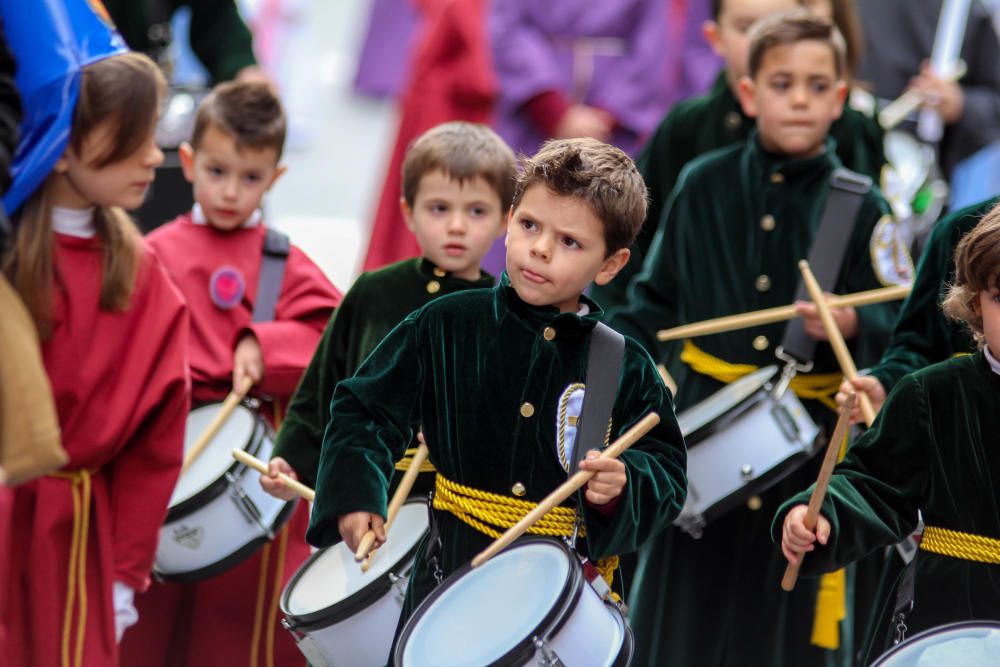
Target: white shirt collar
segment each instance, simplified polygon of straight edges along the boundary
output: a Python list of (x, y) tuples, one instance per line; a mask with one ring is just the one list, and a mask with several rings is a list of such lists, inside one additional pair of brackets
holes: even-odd
[(1000, 362), (995, 358), (991, 352), (988, 347), (984, 348), (985, 356), (990, 366), (994, 373), (1000, 375)]
[[(192, 210), (192, 220), (194, 224), (203, 225), (207, 225), (207, 219), (204, 214), (203, 210), (199, 203), (194, 203)], [(243, 228), (248, 228), (256, 226), (260, 224), (262, 219), (262, 214), (260, 209), (255, 209), (253, 213), (239, 226)]]
[(581, 301), (579, 304), (579, 308), (576, 314), (580, 317), (584, 317), (590, 313), (590, 309), (589, 305)]
[(82, 209), (74, 209), (58, 207), (52, 207), (52, 225), (54, 231), (60, 233), (80, 238), (92, 238), (96, 233), (96, 228), (94, 224), (94, 207)]

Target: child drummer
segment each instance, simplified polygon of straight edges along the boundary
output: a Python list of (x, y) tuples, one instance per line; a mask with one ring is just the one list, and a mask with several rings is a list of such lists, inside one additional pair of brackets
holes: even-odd
[[(656, 329), (792, 303), (800, 279), (796, 262), (809, 256), (839, 163), (827, 132), (841, 114), (845, 98), (843, 38), (832, 25), (801, 10), (761, 20), (752, 30), (748, 75), (739, 82), (740, 103), (756, 119), (757, 129), (745, 143), (711, 153), (691, 163), (682, 174), (646, 263), (629, 291), (633, 306), (614, 317), (610, 324), (661, 353), (654, 335)], [(789, 596), (777, 588), (784, 566), (768, 540), (769, 516), (791, 489), (784, 481), (710, 524), (699, 540), (672, 528), (641, 550), (631, 614), (639, 664), (712, 665), (820, 664), (829, 658), (850, 659), (848, 647), (836, 655), (839, 616), (817, 608), (817, 584), (801, 585)], [(677, 408), (688, 409), (738, 377), (776, 362), (775, 352), (784, 337), (784, 324), (771, 324), (689, 341), (670, 367), (678, 383)], [(842, 233), (849, 236), (840, 269), (827, 287), (843, 294), (876, 288), (898, 279), (898, 266), (874, 262), (880, 239), (893, 236), (887, 204), (873, 188), (862, 195), (854, 219), (843, 220)], [(878, 359), (898, 307), (887, 305), (834, 309), (834, 316), (858, 361), (866, 364)], [(813, 373), (796, 377), (792, 385), (816, 420), (829, 421), (834, 414), (816, 398), (830, 405), (841, 377), (828, 345), (817, 347)], [(802, 305), (806, 333), (817, 339), (825, 337), (814, 307)], [(816, 477), (808, 465), (787, 478), (803, 485)], [(726, 604), (723, 615), (707, 599)]]
[[(803, 521), (809, 491), (789, 499), (777, 512), (771, 532), (790, 562), (803, 562), (803, 572), (822, 573), (858, 559), (880, 547), (898, 543), (915, 529), (920, 511), (926, 524), (915, 560), (911, 599), (896, 607), (903, 610), (902, 627), (911, 635), (935, 626), (967, 620), (1000, 618), (1000, 487), (997, 483), (1000, 470), (997, 436), (1000, 431), (1000, 239), (1000, 211), (996, 207), (959, 243), (955, 257), (955, 278), (944, 304), (945, 314), (968, 327), (979, 348), (976, 353), (952, 358), (904, 377), (892, 389), (873, 426), (850, 450), (833, 472), (815, 530), (807, 530)], [(891, 636), (873, 639), (887, 649)]]
[[(508, 221), (506, 270), (497, 288), (466, 291), (435, 300), (398, 324), (353, 376), (336, 387), (320, 462), (317, 492), (308, 538), (315, 546), (327, 546), (342, 539), (353, 550), (370, 527), (382, 542), (388, 481), (395, 463), (412, 437), (411, 422), (420, 421), (437, 472), (433, 517), (440, 540), (421, 542), (409, 584), (401, 624), (436, 584), (492, 542), (491, 536), (463, 520), (462, 507), (472, 494), (486, 493), (486, 505), (515, 498), (537, 503), (567, 478), (558, 453), (568, 416), (559, 409), (584, 387), (590, 336), (603, 311), (582, 293), (591, 282), (609, 282), (629, 259), (628, 247), (645, 215), (646, 191), (632, 161), (622, 151), (588, 138), (549, 142), (532, 158), (524, 159)], [(685, 452), (669, 395), (648, 355), (628, 338), (608, 435), (614, 439), (649, 412), (657, 412), (663, 420), (619, 459), (595, 460), (592, 450), (579, 467), (597, 473), (575, 503), (587, 534), (579, 549), (594, 561), (634, 549), (676, 517), (685, 498)], [(502, 531), (505, 525), (485, 527)]]

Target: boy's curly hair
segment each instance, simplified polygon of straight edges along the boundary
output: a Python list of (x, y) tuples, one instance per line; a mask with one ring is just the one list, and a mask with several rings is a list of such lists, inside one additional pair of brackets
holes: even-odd
[(956, 269), (955, 278), (942, 304), (942, 309), (947, 316), (966, 325), (981, 349), (986, 344), (981, 313), (978, 307), (980, 293), (1000, 287), (1000, 204), (989, 211), (979, 223), (957, 245), (954, 257)]

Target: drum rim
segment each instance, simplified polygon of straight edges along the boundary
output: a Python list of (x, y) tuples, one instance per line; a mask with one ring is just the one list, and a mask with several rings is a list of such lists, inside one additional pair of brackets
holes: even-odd
[[(169, 508), (163, 525), (176, 521), (192, 514), (202, 508), (225, 492), (229, 486), (226, 477), (226, 473), (232, 473), (239, 478), (248, 469), (246, 465), (234, 459), (232, 465), (225, 470), (220, 476), (197, 493)], [(243, 445), (242, 449), (249, 454), (256, 455), (260, 450), (265, 439), (269, 438), (273, 444), (275, 440), (275, 432), (259, 413), (248, 406), (239, 405), (253, 414), (254, 422), (254, 429), (248, 442)]]
[(890, 649), (880, 656), (872, 663), (871, 667), (884, 666), (884, 661), (891, 658), (911, 646), (918, 640), (931, 636), (954, 630), (970, 628), (981, 628), (986, 627), (1000, 632), (1000, 621), (994, 620), (966, 620), (937, 626), (923, 630)]
[[(392, 589), (393, 583), (389, 577), (390, 573), (397, 574), (393, 571), (398, 565), (414, 559), (417, 551), (429, 532), (429, 526), (418, 541), (384, 574), (350, 596), (324, 608), (304, 614), (294, 614), (289, 611), (289, 598), (293, 589), (310, 566), (334, 545), (315, 552), (297, 569), (285, 586), (279, 601), (279, 605), (290, 629), (305, 631), (312, 631), (329, 627), (355, 615), (373, 605)], [(412, 504), (427, 504), (427, 496), (412, 496), (404, 502), (404, 506)]]
[[(521, 664), (533, 654), (535, 649), (532, 637), (556, 634), (565, 624), (583, 592), (583, 587), (586, 583), (582, 565), (578, 567), (570, 567), (568, 575), (558, 598), (564, 602), (555, 604), (532, 631), (502, 656), (485, 667), (510, 667)], [(470, 561), (454, 571), (425, 598), (407, 620), (395, 643), (392, 655), (392, 664), (396, 667), (401, 667), (404, 650), (415, 626), (440, 597), (459, 580), (472, 569)], [(579, 560), (561, 540), (533, 536), (521, 538), (500, 552), (502, 554), (520, 548), (541, 543), (557, 546), (569, 560)]]
[[(757, 389), (740, 401), (733, 405), (717, 418), (712, 420), (684, 436), (686, 447), (692, 447), (723, 429), (729, 424), (760, 402), (767, 399), (770, 394), (766, 388), (768, 383), (773, 381), (780, 371), (777, 366), (773, 365), (759, 370), (772, 370), (770, 377), (759, 385)], [(704, 401), (709, 400), (717, 394), (727, 389), (723, 387), (704, 399), (689, 407), (691, 409)]]
[[(254, 538), (227, 556), (203, 568), (172, 573), (165, 573), (154, 566), (153, 571), (155, 577), (159, 580), (183, 584), (201, 581), (218, 575), (238, 565), (255, 554), (258, 549), (270, 540), (267, 536), (262, 535)], [(276, 537), (291, 517), (298, 504), (298, 499), (294, 499), (285, 503), (283, 508), (279, 512), (271, 528)]]

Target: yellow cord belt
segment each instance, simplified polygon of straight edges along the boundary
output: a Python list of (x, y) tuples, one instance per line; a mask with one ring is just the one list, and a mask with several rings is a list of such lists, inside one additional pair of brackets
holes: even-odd
[[(436, 476), (433, 507), (450, 513), (480, 532), (494, 538), (499, 538), (503, 531), (511, 527), (536, 507), (536, 503), (476, 489), (462, 485), (447, 479), (439, 472)], [(573, 534), (576, 523), (576, 510), (568, 507), (555, 507), (527, 531), (532, 534), (554, 537), (567, 537)], [(597, 561), (596, 569), (611, 587), (614, 571), (618, 568), (619, 559), (617, 555)], [(584, 536), (585, 532), (581, 525), (580, 536)]]
[[(91, 505), (91, 472), (85, 469), (72, 471), (51, 472), (50, 477), (69, 480), (73, 506), (73, 525), (69, 556), (67, 594), (64, 615), (61, 642), (61, 662), (63, 667), (81, 667), (83, 663), (83, 654), (87, 617), (86, 567)], [(77, 616), (75, 646), (71, 657), (70, 645), (72, 641), (74, 608)]]
[[(405, 450), (404, 455), (395, 465), (395, 470), (404, 471), (408, 470), (412, 462), (414, 456), (417, 450), (416, 448), (412, 448)], [(425, 460), (419, 470), (421, 473), (436, 472), (436, 470), (429, 460)]]
[(922, 550), (959, 559), (996, 565), (1000, 565), (1000, 539), (991, 538), (974, 534), (961, 532), (934, 526), (926, 526), (918, 547)]

